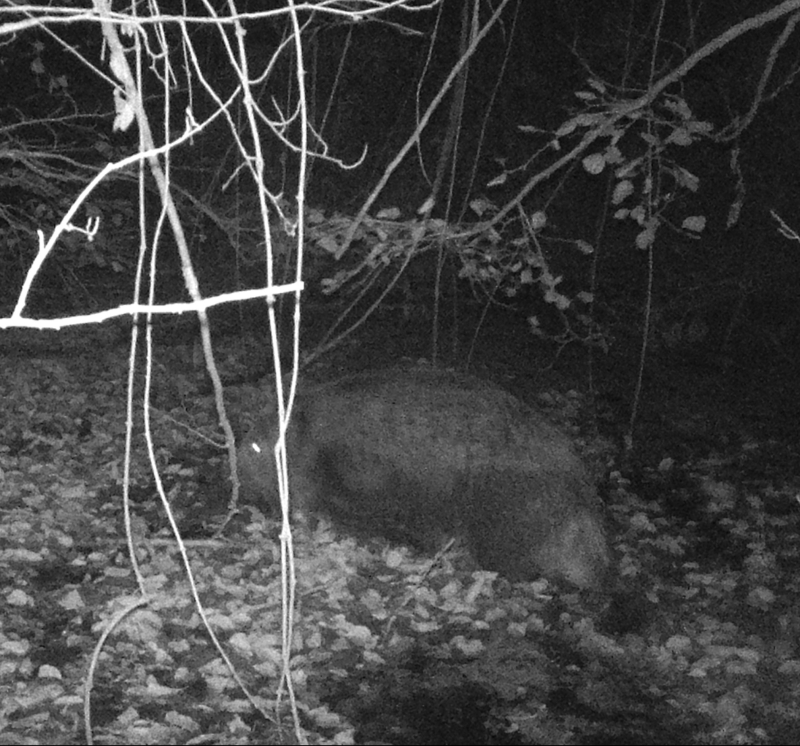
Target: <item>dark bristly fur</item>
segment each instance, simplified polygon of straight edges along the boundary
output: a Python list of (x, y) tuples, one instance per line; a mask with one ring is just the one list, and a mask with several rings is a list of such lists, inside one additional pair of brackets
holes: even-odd
[[(500, 387), (468, 375), (424, 366), (409, 366), (362, 374), (335, 383), (301, 387), (287, 438), (293, 508), (303, 511), (323, 511), (348, 525), (411, 543), (431, 552), (446, 535), (465, 535), (479, 564), (517, 581), (543, 575), (563, 578), (580, 587), (594, 586), (602, 582), (610, 562), (600, 505), (587, 474), (567, 437), (537, 412)], [(273, 501), (278, 491), (272, 452), (277, 429), (271, 413), (244, 439), (238, 455), (244, 497), (262, 495)]]

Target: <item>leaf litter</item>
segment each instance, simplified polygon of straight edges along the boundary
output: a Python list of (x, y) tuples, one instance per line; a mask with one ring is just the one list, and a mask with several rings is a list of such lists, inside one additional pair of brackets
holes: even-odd
[[(354, 538), (324, 520), (294, 526), (298, 587), (291, 667), (305, 735), (310, 743), (783, 743), (800, 741), (800, 575), (800, 538), (794, 460), (780, 444), (747, 442), (739, 451), (692, 463), (667, 462), (644, 473), (635, 486), (613, 474), (608, 485), (620, 579), (614, 593), (599, 600), (542, 582), (513, 584), (476, 568), (458, 545), (436, 559), (375, 539)], [(56, 360), (15, 360), (3, 384), (3, 439), (0, 448), (0, 740), (4, 743), (82, 743), (82, 694), (90, 654), (106, 622), (138, 592), (128, 563), (120, 512), (124, 366)], [(133, 472), (134, 531), (152, 602), (126, 618), (104, 647), (92, 695), (93, 726), (99, 743), (281, 743), (294, 739), (277, 695), (281, 673), (281, 593), (279, 527), (250, 506), (220, 539), (211, 538), (223, 488), (208, 481), (202, 462), (213, 457), (173, 422), (198, 425), (211, 436), (212, 406), (183, 381), (155, 421), (155, 436), (181, 522), (193, 528), (188, 546), (204, 606), (243, 678), (265, 707), (276, 710), (279, 724), (264, 722), (246, 699), (208, 641), (186, 586), (178, 554), (169, 540), (141, 452)], [(189, 460), (176, 455), (193, 450), (206, 456)]]

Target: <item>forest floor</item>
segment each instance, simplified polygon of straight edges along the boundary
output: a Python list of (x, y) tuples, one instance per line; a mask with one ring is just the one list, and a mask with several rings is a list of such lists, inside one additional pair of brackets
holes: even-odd
[[(219, 439), (211, 396), (198, 394), (198, 380), (172, 361), (156, 370), (152, 418), (153, 455), (185, 543), (182, 555), (157, 496), (141, 422), (136, 424), (130, 485), (135, 568), (128, 553), (122, 498), (127, 360), (88, 352), (4, 360), (0, 466), (0, 744), (86, 743), (87, 721), (97, 744), (297, 743), (290, 711), (294, 700), (304, 739), (311, 743), (462, 744), (775, 744), (800, 742), (800, 456), (796, 445), (740, 429), (698, 449), (664, 450), (629, 473), (609, 468), (600, 492), (607, 503), (619, 578), (611, 597), (600, 599), (542, 582), (514, 584), (474, 568), (458, 545), (435, 558), (377, 540), (355, 539), (326, 522), (293, 527), (297, 595), (291, 663), (292, 698), (283, 682), (281, 528), (248, 506), (216, 537), (212, 523), (224, 516), (228, 496), (216, 465), (224, 453), (200, 437)], [(232, 665), (223, 662), (203, 624), (190, 588), (184, 559), (191, 571), (203, 609)], [(545, 391), (558, 419), (570, 421), (580, 399)], [(584, 442), (584, 450), (601, 454), (609, 448)], [(142, 573), (147, 603), (143, 605), (136, 573)], [(91, 681), (90, 709), (84, 713), (84, 692)]]

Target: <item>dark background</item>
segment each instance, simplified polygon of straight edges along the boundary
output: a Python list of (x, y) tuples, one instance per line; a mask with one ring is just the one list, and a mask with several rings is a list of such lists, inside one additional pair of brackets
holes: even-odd
[[(592, 357), (592, 388), (624, 422), (631, 410), (646, 333), (644, 414), (666, 401), (683, 404), (699, 391), (718, 413), (744, 407), (756, 424), (792, 432), (797, 412), (791, 392), (797, 364), (799, 263), (794, 242), (780, 235), (772, 210), (793, 227), (797, 201), (796, 44), (779, 49), (763, 91), (758, 86), (784, 20), (754, 28), (721, 46), (666, 89), (619, 133), (620, 166), (638, 163), (629, 207), (646, 204), (645, 168), (654, 175), (651, 205), (659, 225), (652, 246), (637, 248), (641, 225), (614, 216), (615, 167), (589, 175), (580, 160), (607, 147), (607, 138), (530, 191), (489, 240), (483, 227), (530, 179), (580, 140), (582, 128), (559, 138), (560, 150), (553, 149), (554, 131), (579, 113), (602, 113), (633, 99), (727, 29), (771, 7), (769, 3), (699, 3), (690, 10), (669, 3), (663, 18), (651, 7), (612, 1), (596, 8), (575, 2), (511, 3), (470, 61), (461, 116), (451, 127), (449, 94), (370, 210), (394, 209), (389, 222), (369, 224), (338, 260), (322, 246), (342, 235), (458, 59), (464, 5), (452, 2), (411, 14), (399, 10), (357, 23), (321, 13), (302, 17), (310, 122), (325, 143), (312, 141), (313, 157), (305, 189), (310, 215), (306, 254), (302, 349), (307, 356), (346, 366), (385, 362), (404, 356), (495, 366), (528, 377), (558, 359), (558, 378), (586, 386), (588, 357)], [(52, 228), (92, 174), (107, 162), (135, 151), (135, 130), (112, 132), (112, 99), (97, 28), (79, 24), (53, 27), (60, 40), (33, 28), (2, 48), (4, 132), (2, 291), (7, 312), (35, 253), (35, 228)], [(172, 182), (205, 296), (260, 285), (265, 281), (256, 195), (222, 119), (172, 153)], [(27, 309), (36, 318), (100, 309), (130, 300), (138, 242), (136, 170), (111, 176), (91, 195), (84, 214), (102, 216), (101, 229), (92, 245), (70, 233), (45, 264)], [(470, 235), (438, 244), (430, 230), (395, 287), (345, 344), (322, 347), (335, 323), (344, 330), (370, 308), (412, 248), (411, 234), (429, 195), (449, 128), (457, 137), (431, 217)], [(214, 309), (211, 315), (215, 335), (261, 340), (264, 360), (249, 364), (252, 379), (270, 370), (263, 303)], [(265, 186), (292, 210), (299, 178), (299, 156), (264, 127)], [(289, 45), (254, 92), (263, 110), (277, 119), (297, 104), (294, 55)], [(189, 37), (209, 83), (224, 99), (236, 86), (216, 29), (191, 23)], [(570, 306), (559, 309), (546, 300), (534, 266), (532, 281), (521, 281), (520, 264), (531, 247), (522, 216), (548, 215), (536, 241)], [(189, 103), (198, 122), (216, 108), (198, 80), (176, 75), (168, 131), (180, 135)], [(249, 23), (248, 63), (257, 74), (288, 32), (284, 17)], [(159, 252), (157, 300), (187, 300), (174, 247), (167, 236)], [(709, 129), (686, 144), (670, 143), (665, 104), (679, 102)], [(361, 263), (372, 251), (378, 258), (368, 271), (375, 283), (359, 297), (358, 281), (330, 294), (322, 292), (322, 280)], [(278, 279), (290, 280), (294, 271), (295, 241), (276, 217), (273, 223)], [(152, 122), (165, 119), (163, 90), (150, 72), (142, 84)], [(191, 318), (156, 319), (165, 341), (194, 332)], [(284, 345), (290, 329), (292, 303), (284, 296), (278, 303)], [(603, 102), (579, 97), (589, 80), (604, 82)], [(698, 179), (694, 191), (676, 183), (673, 169), (685, 169)], [(698, 214), (706, 219), (702, 233), (680, 230), (683, 219)], [(300, 142), (296, 118), (280, 131), (288, 141)], [(482, 274), (473, 260), (477, 249), (494, 271)], [(146, 199), (153, 221), (159, 204), (151, 185)], [(181, 37), (167, 24), (166, 39), (177, 50)], [(579, 292), (593, 292), (592, 306), (574, 300)], [(353, 164), (364, 154), (362, 165), (347, 171), (331, 159)], [(595, 250), (589, 255), (575, 249), (580, 240)], [(541, 333), (531, 334), (529, 318), (536, 316)], [(735, 129), (757, 102), (749, 125)], [(279, 6), (252, 2), (245, 10)], [(485, 208), (480, 216), (471, 205), (477, 198)]]

